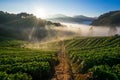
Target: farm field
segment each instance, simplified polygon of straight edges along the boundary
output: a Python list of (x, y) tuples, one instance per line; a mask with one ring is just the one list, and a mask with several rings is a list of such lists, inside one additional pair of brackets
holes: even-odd
[(71, 40), (66, 40), (65, 43), (67, 54), (71, 60), (73, 73), (75, 73), (74, 78), (76, 80), (84, 80), (87, 74), (88, 80), (120, 80), (120, 38), (119, 36), (115, 36), (113, 37), (96, 37), (80, 38), (74, 38)]
[[(110, 37), (76, 37), (71, 39), (59, 41), (57, 42), (48, 44), (49, 45), (54, 44), (53, 48), (37, 49), (24, 47), (21, 45), (25, 44), (29, 43), (28, 42), (17, 40), (13, 40), (9, 39), (4, 40), (3, 41), (1, 37), (0, 48), (0, 80), (51, 80), (56, 80), (54, 79), (61, 80), (72, 80), (70, 79), (77, 80), (119, 80), (120, 78), (120, 36), (114, 36)], [(57, 43), (59, 48), (59, 49), (54, 45)]]
[(20, 46), (27, 42), (15, 40), (2, 40), (0, 43), (0, 80), (47, 80), (53, 75), (54, 71), (54, 67), (58, 62), (56, 55), (57, 51), (53, 50), (40, 50), (25, 48), (23, 48)]

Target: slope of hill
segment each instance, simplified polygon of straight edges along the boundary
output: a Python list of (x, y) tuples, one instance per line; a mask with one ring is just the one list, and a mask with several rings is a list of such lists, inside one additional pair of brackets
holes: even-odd
[[(29, 48), (25, 48), (24, 44), (29, 44), (28, 42), (19, 40), (13, 40), (7, 39), (1, 40), (4, 39), (0, 37), (0, 80), (50, 80), (51, 76), (53, 76), (54, 72), (54, 70), (53, 70), (55, 65), (57, 65), (58, 61), (57, 57), (56, 55), (57, 51), (55, 48), (53, 49), (49, 49), (51, 48), (47, 49), (48, 48), (40, 49), (33, 49), (33, 47)], [(50, 47), (50, 45), (53, 47), (57, 47), (59, 43), (55, 42), (56, 43), (47, 43)], [(39, 46), (42, 48), (47, 46), (44, 44), (43, 44)], [(56, 46), (54, 46), (50, 44), (56, 44)]]
[(94, 18), (88, 17), (81, 15), (73, 16), (73, 17), (62, 15), (58, 14), (60, 15), (56, 15), (55, 17), (48, 18), (47, 20), (58, 22), (72, 23), (86, 24), (90, 24), (93, 20), (96, 20)]
[(97, 18), (99, 19), (94, 20), (92, 23), (92, 25), (97, 26), (120, 26), (120, 11), (113, 11), (106, 13), (102, 15), (99, 17)]
[(119, 80), (120, 78), (120, 50), (120, 36), (116, 36), (112, 37), (94, 37), (80, 38), (76, 38), (69, 40), (67, 40), (65, 41), (66, 51), (68, 55), (71, 60), (72, 65), (73, 67), (72, 69), (73, 73), (77, 73), (73, 75), (76, 77), (73, 79), (78, 80), (85, 80), (87, 79), (83, 79), (81, 75), (85, 75), (88, 74), (88, 76), (87, 80)]
[(44, 38), (47, 34), (46, 29), (45, 31), (45, 26), (48, 25), (61, 26), (61, 24), (59, 23), (53, 23), (49, 21), (43, 20), (39, 18), (36, 18), (34, 15), (25, 13), (16, 14), (12, 14), (5, 12), (0, 11), (0, 36), (7, 37), (9, 37), (17, 39), (28, 40), (29, 38), (29, 36), (32, 31), (32, 30), (36, 29), (38, 31), (36, 31), (32, 34), (36, 37), (38, 37), (38, 39)]

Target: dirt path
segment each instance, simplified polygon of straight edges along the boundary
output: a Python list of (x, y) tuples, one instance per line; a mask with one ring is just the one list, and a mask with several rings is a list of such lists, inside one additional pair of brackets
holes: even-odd
[(63, 41), (62, 44), (60, 52), (58, 53), (58, 57), (59, 63), (55, 68), (55, 73), (54, 78), (50, 79), (53, 80), (74, 80), (73, 77), (70, 64), (66, 54), (65, 52), (65, 48), (64, 43)]
[(55, 73), (52, 79), (50, 80), (88, 80), (88, 76), (89, 78), (91, 75), (91, 73), (84, 74), (76, 73), (74, 72), (71, 62), (68, 57), (66, 53), (65, 46), (64, 47), (64, 43), (62, 40), (62, 44), (61, 49), (57, 56), (59, 61), (59, 63), (55, 68)]

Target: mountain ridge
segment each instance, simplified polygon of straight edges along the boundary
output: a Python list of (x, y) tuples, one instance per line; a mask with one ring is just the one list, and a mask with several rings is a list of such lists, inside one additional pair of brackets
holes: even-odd
[(98, 17), (98, 19), (94, 20), (91, 25), (96, 26), (109, 26), (113, 27), (114, 26), (118, 26), (119, 28), (120, 24), (120, 10), (116, 10), (118, 11), (111, 11), (103, 14)]
[(59, 22), (72, 23), (85, 24), (83, 23), (87, 21), (88, 22), (93, 22), (91, 21), (95, 20), (95, 18), (89, 17), (82, 15), (77, 15), (70, 17), (72, 16), (61, 15), (63, 16), (57, 16), (52, 18), (48, 18), (46, 19), (54, 22)]

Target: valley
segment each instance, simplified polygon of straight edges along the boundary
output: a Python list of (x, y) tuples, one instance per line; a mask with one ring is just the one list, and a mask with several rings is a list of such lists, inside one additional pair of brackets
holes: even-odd
[[(68, 17), (62, 18), (62, 23), (58, 22), (60, 18), (56, 20), (56, 19), (52, 18), (57, 22), (48, 21), (45, 19), (38, 18), (32, 14), (25, 13), (21, 13), (15, 14), (0, 11), (0, 80), (120, 80), (120, 23), (120, 11), (115, 11), (106, 13), (102, 15), (97, 18), (93, 18), (87, 17), (80, 15), (72, 17)], [(84, 23), (84, 21), (90, 21), (90, 23), (88, 24), (81, 24), (79, 23)]]

